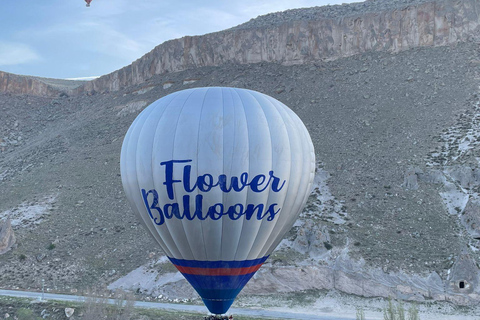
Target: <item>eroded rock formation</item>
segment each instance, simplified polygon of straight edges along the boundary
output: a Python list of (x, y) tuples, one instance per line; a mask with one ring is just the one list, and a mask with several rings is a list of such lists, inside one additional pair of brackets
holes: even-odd
[[(247, 23), (239, 27), (201, 36), (189, 36), (165, 42), (128, 66), (89, 82), (77, 88), (68, 87), (58, 88), (38, 78), (21, 76), (0, 72), (0, 92), (41, 96), (55, 96), (63, 92), (68, 94), (116, 91), (127, 86), (141, 84), (155, 75), (206, 66), (216, 66), (232, 63), (244, 64), (264, 62), (274, 62), (286, 65), (301, 64), (325, 60), (333, 60), (369, 51), (385, 51), (394, 53), (412, 48), (428, 46), (443, 46), (477, 38), (480, 33), (480, 3), (475, 0), (441, 1), (421, 1), (411, 5), (407, 1), (401, 5), (390, 3), (380, 6), (366, 5), (373, 2), (359, 3), (344, 6), (349, 9), (334, 15), (311, 14), (308, 19), (301, 15), (295, 15), (283, 21), (281, 12), (273, 24), (261, 22), (270, 20), (265, 17), (257, 17), (258, 23)], [(375, 10), (361, 10), (363, 5)]]
[(189, 37), (168, 41), (158, 46), (149, 53), (126, 67), (87, 83), (82, 87), (78, 88), (76, 92), (109, 91), (116, 91), (126, 86), (143, 83), (154, 75), (184, 70), (190, 68), (209, 66), (216, 66), (228, 63), (249, 64), (263, 61), (280, 63), (285, 65), (302, 64), (322, 60), (332, 60), (369, 51), (385, 51), (393, 53), (418, 47), (431, 46), (443, 46), (473, 39), (480, 34), (480, 2), (473, 0), (460, 0), (456, 1), (434, 1), (377, 12), (352, 14), (343, 17), (327, 18), (319, 18), (315, 20), (294, 20), (268, 26), (260, 26), (248, 28), (237, 28), (201, 36)]
[(60, 92), (47, 84), (35, 78), (31, 77), (17, 75), (0, 71), (0, 92), (15, 94), (23, 94), (46, 97), (50, 97), (57, 96)]
[(0, 224), (0, 254), (3, 254), (10, 250), (15, 243), (16, 241), (13, 230), (11, 226), (10, 219), (8, 219), (2, 224)]

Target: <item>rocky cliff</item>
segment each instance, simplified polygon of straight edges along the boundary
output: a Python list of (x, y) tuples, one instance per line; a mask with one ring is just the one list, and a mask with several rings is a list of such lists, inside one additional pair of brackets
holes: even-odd
[(47, 98), (49, 98), (74, 94), (77, 88), (86, 82), (82, 80), (73, 80), (57, 79), (18, 75), (0, 71), (0, 93), (19, 95), (26, 95)]
[(431, 46), (444, 46), (474, 39), (480, 34), (480, 2), (476, 0), (462, 0), (452, 1), (398, 0), (374, 1), (370, 0), (362, 3), (292, 10), (263, 16), (231, 29), (201, 36), (185, 37), (165, 42), (128, 66), (82, 85), (56, 87), (50, 83), (39, 78), (20, 76), (0, 71), (0, 92), (50, 97), (65, 93), (70, 94), (113, 91), (132, 85), (141, 84), (155, 75), (185, 70), (191, 68), (223, 65), (229, 63), (244, 64), (264, 62), (272, 62), (287, 65), (310, 63), (317, 61), (333, 60), (369, 51), (384, 51), (393, 53), (418, 47)]
[[(393, 53), (418, 47), (451, 45), (460, 42), (472, 40), (480, 34), (480, 1), (472, 0), (415, 2), (405, 1), (399, 3), (389, 0), (390, 6), (386, 5), (387, 1), (382, 1), (382, 7), (379, 1), (370, 1), (348, 5), (338, 6), (334, 14), (325, 11), (325, 7), (307, 9), (306, 14), (293, 14), (299, 10), (263, 16), (236, 28), (203, 36), (185, 37), (163, 43), (147, 54), (130, 65), (112, 73), (90, 82), (77, 89), (77, 92), (108, 91), (115, 91), (127, 86), (143, 83), (154, 75), (174, 72), (197, 67), (223, 65), (229, 63), (245, 64), (264, 62), (280, 63), (284, 65), (301, 64), (322, 60), (332, 60), (369, 51), (384, 51)], [(338, 11), (343, 8), (349, 8), (348, 10)]]
[(46, 83), (41, 81), (38, 79), (33, 77), (23, 76), (13, 74), (0, 71), (0, 92), (6, 93), (17, 94), (26, 94), (30, 95), (46, 97), (50, 97), (58, 95), (60, 92), (52, 87)]

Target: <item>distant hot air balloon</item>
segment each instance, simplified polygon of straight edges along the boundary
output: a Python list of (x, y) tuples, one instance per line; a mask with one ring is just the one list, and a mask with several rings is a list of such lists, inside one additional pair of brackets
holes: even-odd
[(252, 90), (216, 87), (191, 89), (173, 93), (154, 102), (138, 115), (125, 136), (121, 153), (121, 173), (123, 186), (130, 204), (144, 226), (160, 245), (170, 260), (198, 292), (211, 313), (225, 314), (240, 291), (265, 261), (297, 219), (311, 191), (315, 167), (314, 149), (309, 133), (298, 116), (285, 105), (271, 97)]
[(85, 0), (87, 8), (88, 7), (90, 7), (90, 2), (91, 4), (92, 0)]

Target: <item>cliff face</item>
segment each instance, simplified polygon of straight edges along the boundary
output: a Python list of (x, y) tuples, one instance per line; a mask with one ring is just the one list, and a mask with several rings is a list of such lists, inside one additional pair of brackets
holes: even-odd
[(90, 82), (77, 89), (77, 92), (106, 91), (116, 91), (123, 87), (142, 83), (154, 75), (184, 70), (190, 68), (208, 66), (216, 66), (228, 63), (248, 64), (262, 62), (274, 62), (286, 65), (301, 64), (319, 60), (332, 60), (369, 51), (384, 51), (393, 53), (417, 47), (450, 45), (460, 41), (468, 41), (480, 35), (480, 2), (476, 0), (459, 0), (457, 1), (433, 1), (380, 12), (373, 12), (342, 17), (289, 21), (272, 26), (265, 26), (244, 29), (240, 28), (194, 37), (187, 37), (163, 43), (147, 54), (130, 65), (117, 71)]
[[(128, 66), (78, 87), (58, 88), (38, 79), (0, 72), (0, 92), (41, 96), (54, 96), (62, 92), (70, 94), (98, 91), (117, 91), (121, 88), (142, 83), (155, 75), (185, 70), (191, 68), (207, 66), (216, 66), (233, 63), (244, 64), (263, 62), (273, 62), (285, 65), (302, 64), (322, 60), (333, 60), (369, 51), (383, 51), (395, 53), (417, 47), (450, 45), (462, 41), (466, 41), (480, 37), (480, 2), (476, 0), (436, 0), (411, 4), (407, 2), (402, 6), (385, 5), (370, 11), (346, 12), (332, 16), (314, 16), (305, 20), (301, 13), (290, 19), (282, 20), (280, 16), (274, 24), (264, 23), (248, 23), (242, 26), (220, 32), (199, 36), (182, 38), (165, 42)], [(368, 2), (349, 5), (356, 10), (362, 6), (369, 6)]]
[(30, 77), (17, 75), (0, 71), (0, 92), (6, 93), (17, 94), (24, 94), (37, 96), (48, 97), (59, 95), (59, 91), (53, 88), (47, 84), (37, 79)]

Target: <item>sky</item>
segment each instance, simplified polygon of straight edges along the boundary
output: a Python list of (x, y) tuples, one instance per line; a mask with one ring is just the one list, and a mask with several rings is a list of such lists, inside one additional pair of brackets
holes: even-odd
[(107, 74), (128, 65), (165, 41), (186, 36), (200, 35), (223, 30), (245, 22), (260, 15), (295, 8), (319, 6), (362, 1), (358, 0), (226, 0), (92, 0), (91, 6), (87, 8), (84, 0), (0, 0), (2, 6), (0, 10), (0, 71), (26, 75), (64, 79), (89, 77)]

